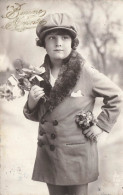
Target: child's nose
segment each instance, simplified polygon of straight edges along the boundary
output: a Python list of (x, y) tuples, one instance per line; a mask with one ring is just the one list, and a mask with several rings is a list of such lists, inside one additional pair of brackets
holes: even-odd
[(57, 36), (56, 42), (56, 46), (61, 46), (62, 44), (62, 38), (58, 37)]

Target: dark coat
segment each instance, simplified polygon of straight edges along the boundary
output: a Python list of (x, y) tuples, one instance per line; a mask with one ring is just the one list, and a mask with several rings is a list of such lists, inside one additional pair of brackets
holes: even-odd
[[(39, 122), (39, 126), (38, 143), (37, 152), (32, 179), (38, 181), (44, 182), (57, 185), (76, 185), (85, 184), (94, 181), (98, 178), (98, 155), (97, 146), (96, 142), (92, 142), (83, 135), (81, 129), (76, 125), (75, 120), (75, 116), (81, 111), (93, 111), (96, 96), (97, 97), (104, 97), (104, 104), (102, 108), (102, 112), (99, 114), (98, 119), (97, 125), (102, 129), (107, 132), (109, 132), (113, 126), (119, 114), (121, 99), (121, 90), (111, 81), (105, 76), (94, 68), (89, 66), (85, 64), (81, 69), (80, 76), (75, 85), (69, 92), (69, 93), (53, 110), (53, 111), (46, 114), (47, 102), (38, 105), (32, 112), (29, 111), (27, 103), (24, 108), (24, 113), (26, 117), (31, 120)], [(73, 91), (76, 92), (81, 89), (82, 96), (78, 97), (72, 97), (71, 94)]]

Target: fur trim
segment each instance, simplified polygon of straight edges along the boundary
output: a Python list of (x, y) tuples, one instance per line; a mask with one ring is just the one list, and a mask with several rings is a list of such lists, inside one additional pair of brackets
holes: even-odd
[[(76, 84), (78, 79), (79, 79), (82, 66), (84, 65), (84, 60), (81, 56), (80, 54), (75, 51), (72, 50), (71, 54), (65, 59), (63, 60), (63, 64), (60, 69), (58, 77), (55, 83), (54, 87), (51, 88), (49, 95), (49, 103), (50, 105), (49, 110), (51, 111), (59, 104), (64, 100), (64, 98), (68, 96), (70, 91)], [(47, 83), (49, 82), (50, 72), (50, 68), (51, 64), (50, 59), (48, 55), (47, 56), (46, 54), (45, 59), (43, 66), (45, 67), (46, 71), (43, 77)]]

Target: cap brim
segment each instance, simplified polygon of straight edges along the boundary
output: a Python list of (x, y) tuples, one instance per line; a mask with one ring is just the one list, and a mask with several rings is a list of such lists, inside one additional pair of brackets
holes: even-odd
[(69, 31), (73, 37), (74, 39), (77, 35), (77, 32), (72, 29), (65, 27), (57, 27), (59, 26), (55, 27), (49, 28), (45, 30), (42, 32), (40, 33), (42, 34), (38, 33), (37, 34), (40, 39), (42, 39), (45, 35), (46, 33), (51, 31), (54, 30), (61, 29)]

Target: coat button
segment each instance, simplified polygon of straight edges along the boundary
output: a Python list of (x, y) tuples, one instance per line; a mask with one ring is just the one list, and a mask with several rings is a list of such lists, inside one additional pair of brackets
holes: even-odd
[(56, 137), (56, 136), (53, 132), (51, 135), (52, 140), (53, 139), (57, 138)]
[(43, 143), (39, 140), (38, 142), (38, 146), (41, 147), (45, 144)]
[(39, 133), (42, 137), (43, 135), (47, 133), (45, 132), (40, 130)]
[(41, 122), (40, 120), (41, 124), (44, 124), (46, 122), (44, 118), (41, 118)]
[(53, 151), (55, 150), (55, 146), (54, 145), (50, 145), (50, 150)]
[(58, 121), (56, 120), (53, 121), (53, 126), (57, 126), (58, 125)]

